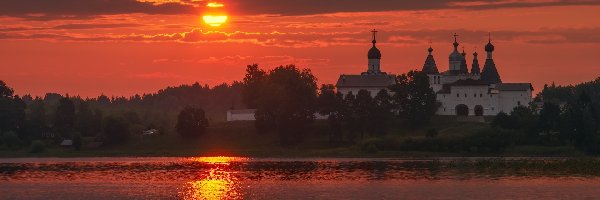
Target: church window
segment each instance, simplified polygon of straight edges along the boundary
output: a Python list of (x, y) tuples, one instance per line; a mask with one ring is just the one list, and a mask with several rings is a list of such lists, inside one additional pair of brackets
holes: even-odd
[(456, 96), (457, 96), (458, 99), (459, 95), (458, 92)]
[(517, 105), (520, 106), (521, 104), (521, 102), (519, 101), (517, 101)]
[(465, 99), (467, 96), (466, 92), (464, 95)]
[(477, 96), (477, 94), (474, 94), (474, 98), (478, 97)]

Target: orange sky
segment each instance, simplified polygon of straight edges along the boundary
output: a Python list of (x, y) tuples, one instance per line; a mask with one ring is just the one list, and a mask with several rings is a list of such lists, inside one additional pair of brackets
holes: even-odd
[(229, 21), (220, 27), (210, 27), (200, 22), (207, 2), (194, 0), (147, 0), (143, 1), (125, 0), (54, 0), (41, 2), (34, 0), (7, 0), (0, 3), (0, 78), (15, 89), (18, 94), (42, 95), (48, 92), (68, 93), (72, 95), (96, 96), (102, 93), (109, 95), (128, 95), (153, 92), (164, 87), (197, 82), (213, 85), (243, 79), (245, 65), (255, 63), (267, 68), (288, 64), (311, 68), (321, 83), (335, 83), (339, 74), (359, 73), (366, 70), (367, 52), (370, 47), (370, 29), (379, 29), (378, 46), (382, 53), (382, 70), (397, 74), (422, 67), (431, 40), (439, 70), (447, 70), (453, 32), (460, 34), (458, 43), (466, 49), (469, 68), (473, 51), (477, 49), (483, 63), (483, 47), (487, 42), (487, 33), (491, 32), (495, 47), (494, 58), (503, 82), (532, 82), (538, 92), (545, 83), (570, 84), (591, 80), (600, 75), (600, 1), (531, 0), (527, 1), (502, 0), (486, 1), (453, 0), (401, 2), (391, 0), (355, 1), (334, 0), (326, 1), (308, 0), (304, 1), (232, 0), (222, 2), (224, 11), (229, 13)]

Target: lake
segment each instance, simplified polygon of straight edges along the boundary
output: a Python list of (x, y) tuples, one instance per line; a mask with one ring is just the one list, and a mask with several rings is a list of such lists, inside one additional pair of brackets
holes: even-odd
[[(161, 158), (127, 158), (12, 158), (0, 159), (0, 199), (209, 199), (587, 199), (600, 199), (600, 176), (593, 174), (580, 174), (552, 168), (539, 169), (529, 166), (509, 168), (488, 162), (489, 158), (473, 158), (465, 161), (461, 158), (417, 159), (322, 158), (291, 159), (269, 158), (223, 157)], [(471, 162), (483, 159), (485, 164), (471, 165), (477, 167), (461, 167), (461, 162)], [(554, 162), (561, 159), (545, 159), (541, 163)], [(512, 162), (508, 159), (501, 162)]]

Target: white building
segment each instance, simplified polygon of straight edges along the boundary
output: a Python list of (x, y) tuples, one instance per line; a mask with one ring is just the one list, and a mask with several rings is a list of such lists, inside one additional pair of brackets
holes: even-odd
[[(510, 113), (514, 107), (521, 105), (526, 106), (532, 101), (532, 85), (528, 83), (502, 83), (502, 82), (492, 57), (494, 49), (490, 39), (485, 47), (487, 55), (483, 69), (480, 69), (476, 51), (474, 54), (471, 71), (468, 70), (464, 48), (462, 53), (457, 52), (459, 44), (454, 34), (454, 50), (449, 56), (449, 70), (439, 73), (433, 54), (433, 48), (428, 49), (429, 54), (426, 59), (422, 70), (428, 74), (431, 88), (437, 93), (437, 99), (441, 105), (438, 109), (437, 115), (489, 116), (498, 114), (500, 112)], [(368, 90), (373, 97), (382, 89), (386, 89), (395, 82), (394, 76), (381, 71), (381, 53), (376, 46), (376, 35), (377, 31), (373, 30), (373, 45), (368, 53), (368, 70), (358, 75), (340, 75), (336, 85), (337, 91), (345, 95), (351, 92), (355, 95), (361, 90)]]
[(514, 108), (521, 105), (526, 106), (532, 101), (532, 94), (533, 88), (530, 83), (503, 83), (498, 72), (492, 57), (494, 49), (490, 39), (485, 47), (487, 53), (487, 57), (482, 70), (480, 69), (476, 51), (473, 55), (473, 60), (470, 73), (467, 68), (465, 52), (459, 53), (457, 48), (459, 44), (456, 39), (456, 35), (454, 35), (454, 50), (449, 56), (449, 70), (443, 72), (439, 72), (432, 54), (433, 50), (430, 46), (429, 52), (422, 70), (428, 74), (430, 81), (431, 88), (437, 93), (437, 99), (441, 104), (437, 114), (442, 115), (483, 116), (497, 115), (500, 112), (510, 113)]

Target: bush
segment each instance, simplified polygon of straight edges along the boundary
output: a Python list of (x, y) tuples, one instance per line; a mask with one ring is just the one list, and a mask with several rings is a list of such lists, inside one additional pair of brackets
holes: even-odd
[(3, 134), (2, 139), (7, 148), (11, 149), (15, 149), (20, 148), (22, 144), (20, 140), (17, 135), (12, 131), (10, 131)]
[(81, 150), (81, 148), (83, 144), (83, 142), (82, 137), (80, 133), (75, 133), (73, 136), (73, 146), (75, 149), (76, 150)]
[(205, 115), (205, 113), (203, 109), (187, 106), (178, 114), (176, 129), (179, 134), (184, 137), (196, 137), (205, 133), (208, 126), (208, 120)]
[(104, 129), (105, 141), (108, 145), (120, 144), (124, 143), (128, 141), (130, 136), (129, 130), (129, 126), (130, 126), (127, 120), (122, 116), (117, 115), (115, 116), (110, 116), (105, 119), (105, 125)]
[(432, 128), (428, 130), (426, 134), (427, 139), (428, 138), (431, 138), (436, 136), (438, 135), (438, 131), (434, 128)]
[(377, 153), (378, 150), (375, 144), (371, 143), (368, 143), (365, 147), (364, 145), (363, 151), (367, 152), (368, 153)]
[(33, 153), (40, 153), (44, 151), (45, 150), (45, 146), (44, 142), (39, 140), (34, 140), (36, 141), (33, 141), (31, 145), (31, 148), (30, 152)]

